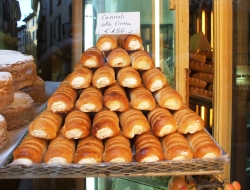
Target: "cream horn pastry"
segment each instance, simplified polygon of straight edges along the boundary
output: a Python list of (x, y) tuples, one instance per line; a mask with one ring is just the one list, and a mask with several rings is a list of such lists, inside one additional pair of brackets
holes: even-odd
[(110, 51), (116, 48), (117, 46), (117, 39), (111, 35), (107, 34), (100, 36), (97, 41), (96, 44), (96, 48), (101, 51)]
[(117, 48), (113, 50), (108, 54), (107, 59), (107, 64), (112, 67), (125, 67), (130, 65), (130, 57), (127, 51), (119, 47), (117, 47)]
[(148, 90), (143, 86), (141, 86), (134, 88), (130, 88), (129, 90), (130, 102), (130, 106), (135, 109), (142, 110), (153, 110), (155, 108), (156, 104), (155, 100), (151, 92)]
[(140, 75), (138, 71), (133, 68), (129, 66), (127, 67), (121, 68), (117, 73), (117, 80), (121, 86), (129, 88), (135, 88), (139, 86), (141, 86), (142, 83)]
[(176, 120), (177, 124), (177, 131), (183, 134), (192, 133), (196, 133), (194, 132), (200, 131), (204, 129), (204, 122), (202, 118), (195, 112), (189, 108), (190, 107), (184, 105), (181, 109), (174, 111), (173, 110), (173, 115)]
[(161, 144), (159, 138), (154, 135), (153, 135), (151, 131), (148, 131), (139, 135), (135, 136), (134, 143), (135, 155), (134, 153), (133, 157), (136, 162), (155, 162), (164, 160), (164, 156)]
[(95, 114), (93, 119), (93, 123), (91, 129), (91, 135), (99, 139), (103, 139), (114, 136), (118, 134), (120, 130), (119, 125), (119, 120), (118, 115), (114, 112), (109, 110), (105, 110), (105, 109)]
[(109, 110), (113, 111), (117, 111), (121, 112), (127, 110), (129, 107), (129, 101), (126, 95), (126, 93), (123, 87), (120, 86), (119, 83), (115, 83), (110, 86), (108, 86), (104, 92), (103, 96), (103, 100), (104, 104)]
[(103, 66), (105, 61), (104, 56), (102, 53), (103, 52), (99, 50), (95, 47), (90, 47), (92, 48), (89, 48), (81, 54), (80, 59), (81, 64), (86, 67), (91, 68), (98, 68)]
[(104, 145), (103, 161), (106, 162), (118, 163), (123, 162), (131, 162), (133, 157), (132, 152), (131, 145), (129, 139), (124, 136), (122, 136), (124, 135), (120, 133), (114, 136), (106, 139), (105, 138)]
[(89, 136), (90, 132), (91, 125), (91, 121), (90, 116), (86, 113), (83, 112), (76, 109), (73, 109), (66, 115), (63, 127), (61, 129), (61, 133), (68, 139), (75, 139), (84, 138), (88, 136)]
[(183, 100), (181, 95), (173, 88), (168, 84), (167, 83), (164, 87), (159, 90), (155, 91), (153, 94), (155, 99), (160, 107), (165, 108), (172, 110), (177, 110), (181, 108), (183, 104)]
[(142, 40), (140, 36), (133, 34), (123, 34), (119, 36), (117, 40), (119, 46), (128, 51), (130, 51), (139, 50), (143, 48), (142, 44)]
[(151, 58), (147, 51), (141, 50), (140, 50), (130, 53), (131, 65), (134, 69), (141, 70), (149, 70), (154, 68), (155, 66), (153, 59)]
[(120, 124), (122, 128), (122, 132), (124, 136), (128, 138), (132, 138), (136, 135), (143, 133), (150, 130), (150, 127), (146, 117), (143, 114), (140, 110), (136, 110), (132, 108), (131, 108), (127, 110), (121, 113), (120, 112), (119, 118)]
[(48, 164), (66, 164), (71, 163), (73, 162), (76, 146), (75, 140), (66, 138), (60, 133), (59, 133), (56, 138), (52, 139), (49, 144), (48, 147), (48, 148), (44, 156), (44, 162)]
[(67, 79), (68, 79), (68, 83), (72, 88), (76, 89), (80, 89), (89, 87), (91, 83), (92, 79), (93, 71), (88, 68), (83, 67), (81, 68), (76, 69), (71, 73), (70, 73)]
[(158, 106), (154, 109), (155, 110), (150, 111), (147, 116), (149, 124), (150, 124), (151, 128), (152, 131), (155, 136), (162, 137), (168, 134), (175, 132), (177, 129), (177, 123), (175, 119), (168, 109), (162, 108)]
[(74, 163), (81, 164), (93, 164), (102, 162), (103, 151), (104, 149), (103, 141), (97, 138), (90, 135), (91, 136), (81, 139), (78, 140), (78, 144), (76, 152), (74, 158)]
[(94, 73), (92, 79), (92, 85), (97, 88), (102, 88), (110, 85), (114, 83), (115, 83), (115, 73), (114, 68), (113, 68), (109, 66), (105, 65), (105, 66), (98, 68)]
[(193, 153), (189, 144), (186, 138), (181, 133), (177, 132), (173, 132), (161, 138), (162, 147), (163, 147), (164, 156), (165, 160), (188, 160), (193, 158)]
[(155, 67), (155, 68), (142, 72), (141, 76), (142, 80), (143, 83), (146, 88), (152, 92), (153, 92), (160, 89), (167, 84), (167, 80), (165, 76), (159, 69)]
[(12, 161), (11, 165), (25, 165), (30, 166), (30, 165), (39, 163), (43, 162), (44, 153), (45, 153), (47, 148), (48, 142), (48, 140), (34, 137), (29, 134), (28, 135), (24, 137), (19, 146), (14, 149), (13, 154), (13, 163)]
[(39, 114), (28, 126), (28, 131), (31, 136), (46, 139), (52, 139), (56, 137), (62, 125), (63, 119), (63, 115), (60, 113), (55, 113), (48, 111), (50, 110), (46, 110)]
[(103, 108), (103, 101), (102, 94), (101, 90), (96, 88), (92, 86), (89, 87), (85, 89), (80, 93), (79, 97), (76, 101), (75, 105), (77, 109), (83, 112), (97, 112), (102, 110)]
[(64, 80), (56, 90), (50, 97), (48, 100), (47, 107), (48, 110), (55, 113), (56, 112), (64, 113), (69, 111), (74, 107), (77, 96), (77, 91), (74, 89), (69, 85), (67, 80)]
[(218, 157), (222, 155), (221, 149), (219, 147), (212, 138), (205, 130), (201, 130), (192, 134), (187, 134), (186, 136), (190, 146), (193, 152), (193, 157), (196, 158), (213, 158)]

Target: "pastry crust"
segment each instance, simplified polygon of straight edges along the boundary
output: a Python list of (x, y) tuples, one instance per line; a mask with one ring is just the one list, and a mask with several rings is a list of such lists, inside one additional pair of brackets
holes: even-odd
[(72, 163), (73, 161), (74, 156), (76, 147), (76, 144), (74, 140), (71, 140), (66, 138), (60, 133), (58, 133), (57, 137), (51, 140), (48, 146), (48, 148), (44, 156), (44, 162), (48, 164), (56, 164), (54, 165), (63, 164)]
[(131, 108), (126, 111), (122, 112), (119, 116), (119, 118), (120, 124), (122, 128), (122, 132), (124, 136), (128, 138), (132, 138), (136, 135), (138, 135), (150, 130), (150, 127), (146, 117), (143, 114), (140, 110), (136, 110)]
[(199, 73), (195, 73), (191, 75), (191, 77), (199, 79), (205, 81), (209, 84), (212, 84), (213, 82), (213, 74), (204, 73), (202, 72), (197, 72)]
[(9, 140), (9, 136), (7, 130), (7, 124), (5, 119), (0, 113), (0, 150), (7, 144)]
[(197, 78), (189, 77), (189, 85), (190, 87), (194, 87), (198, 88), (203, 89), (207, 86), (207, 82)]
[(143, 50), (137, 50), (137, 51), (130, 53), (131, 64), (134, 69), (139, 70), (149, 70), (155, 67), (154, 61), (153, 60), (148, 53), (149, 52), (147, 52)]
[(171, 113), (167, 109), (157, 106), (154, 110), (150, 111), (147, 116), (149, 124), (150, 124), (151, 128), (152, 131), (155, 136), (162, 137), (168, 134), (175, 132), (177, 129), (177, 124), (175, 119)]
[(3, 109), (14, 101), (14, 89), (12, 83), (12, 77), (11, 73), (7, 72), (0, 72), (0, 102), (1, 102), (0, 106), (0, 110)]
[(109, 110), (113, 111), (117, 111), (121, 112), (126, 111), (129, 107), (129, 101), (126, 95), (126, 93), (123, 87), (122, 87), (117, 83), (115, 83), (108, 87), (107, 87), (105, 91), (104, 90), (103, 99), (104, 104)]
[(151, 131), (147, 131), (149, 132), (146, 132), (136, 136), (135, 138), (134, 145), (135, 153), (133, 156), (134, 160), (137, 162), (155, 162), (164, 160), (164, 156), (162, 148), (160, 141), (157, 137), (153, 135)]
[(90, 47), (92, 48), (89, 48), (81, 54), (80, 60), (81, 64), (85, 67), (92, 68), (98, 68), (103, 66), (105, 61), (104, 62), (104, 57), (101, 51), (99, 50), (95, 47)]
[(164, 87), (159, 90), (158, 90), (153, 93), (154, 97), (155, 98), (157, 102), (160, 107), (165, 108), (172, 110), (177, 110), (181, 108), (183, 104), (183, 100), (180, 94), (173, 88), (168, 84), (167, 83)]
[(105, 66), (98, 68), (94, 73), (92, 79), (92, 85), (97, 88), (102, 88), (108, 86), (109, 86), (114, 83), (115, 83), (115, 72), (113, 68), (109, 66), (105, 65)]
[(193, 52), (189, 52), (189, 58), (191, 61), (195, 61), (203, 63), (207, 62), (206, 61), (206, 55), (201, 54)]
[(141, 76), (142, 80), (143, 83), (146, 88), (152, 92), (156, 91), (160, 89), (167, 84), (167, 80), (165, 76), (159, 69), (155, 67), (149, 70), (142, 72)]
[(117, 80), (121, 86), (129, 88), (135, 88), (139, 86), (141, 86), (142, 83), (140, 75), (138, 71), (133, 68), (129, 66), (127, 67), (125, 67), (119, 70), (117, 74)]
[(204, 73), (213, 74), (214, 70), (213, 66), (209, 64), (205, 63), (203, 63), (195, 61), (190, 61), (189, 66), (190, 69), (195, 72), (200, 72)]
[(116, 48), (117, 46), (117, 39), (115, 38), (111, 35), (106, 34), (101, 36), (100, 36), (97, 41), (96, 44), (96, 48), (101, 51), (110, 51)]
[(183, 135), (178, 132), (173, 132), (161, 138), (162, 147), (163, 147), (164, 156), (165, 160), (184, 160), (188, 159), (188, 160), (193, 158), (193, 153), (189, 144), (187, 140)]
[(214, 92), (210, 91), (204, 89), (193, 87), (189, 87), (189, 93), (192, 94), (201, 96), (212, 99), (213, 97), (213, 93)]
[(112, 67), (125, 67), (130, 65), (130, 57), (127, 51), (119, 47), (117, 47), (117, 48), (113, 50), (108, 54), (107, 59), (107, 64)]
[(119, 125), (119, 121), (118, 116), (115, 112), (108, 110), (103, 110), (97, 113), (96, 113), (93, 119), (93, 122), (91, 130), (91, 135), (99, 139), (106, 139), (106, 138), (114, 136), (118, 134), (120, 130)]
[(63, 127), (61, 129), (61, 133), (68, 139), (77, 139), (86, 137), (90, 134), (91, 122), (90, 116), (86, 113), (83, 112), (76, 109), (74, 109), (70, 111), (66, 116)]
[(76, 69), (72, 72), (72, 74), (71, 72), (67, 78), (68, 82), (68, 83), (72, 88), (76, 89), (80, 89), (89, 87), (91, 83), (92, 79), (93, 72), (89, 68), (85, 68), (84, 67)]
[(116, 135), (107, 139), (105, 139), (105, 147), (103, 155), (103, 161), (106, 162), (118, 163), (123, 162), (131, 162), (133, 157), (132, 156), (132, 150), (131, 148), (129, 139), (124, 136), (120, 133)]
[(82, 91), (78, 99), (77, 100), (75, 105), (77, 109), (83, 112), (98, 112), (102, 110), (103, 108), (103, 101), (102, 94), (101, 90), (96, 88), (92, 86), (90, 86)]
[(142, 43), (142, 39), (138, 36), (134, 34), (123, 34), (119, 36), (117, 40), (119, 46), (128, 51), (130, 51), (139, 50), (143, 48)]
[(79, 140), (78, 143), (77, 149), (74, 158), (74, 162), (78, 164), (93, 164), (102, 162), (102, 157), (104, 148), (103, 141), (96, 138), (92, 136), (89, 136), (85, 138)]
[(156, 104), (155, 100), (151, 92), (148, 90), (143, 86), (139, 86), (139, 87), (129, 89), (130, 101), (130, 106), (135, 109), (140, 110), (153, 110), (155, 108)]
[(62, 125), (63, 119), (63, 115), (60, 113), (53, 113), (46, 109), (31, 122), (28, 127), (28, 131), (31, 136), (39, 138), (48, 139), (54, 139), (59, 131)]
[(211, 137), (205, 130), (201, 130), (192, 134), (187, 134), (187, 139), (192, 149), (194, 158), (213, 158), (218, 157), (222, 155), (221, 150), (217, 145), (213, 139)]

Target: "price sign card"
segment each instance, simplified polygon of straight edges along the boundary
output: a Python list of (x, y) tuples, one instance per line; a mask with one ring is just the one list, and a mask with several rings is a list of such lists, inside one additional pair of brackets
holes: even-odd
[(117, 13), (99, 13), (97, 17), (97, 21), (96, 34), (133, 34), (140, 33), (140, 12), (121, 12)]

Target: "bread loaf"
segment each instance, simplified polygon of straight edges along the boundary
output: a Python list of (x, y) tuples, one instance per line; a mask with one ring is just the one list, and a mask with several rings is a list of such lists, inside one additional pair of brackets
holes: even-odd
[(97, 41), (96, 44), (96, 48), (101, 51), (109, 51), (115, 49), (117, 46), (117, 39), (112, 36), (113, 35), (106, 34), (101, 36), (100, 36)]
[(60, 113), (55, 113), (49, 111), (49, 110), (45, 110), (33, 120), (28, 127), (28, 131), (31, 136), (46, 139), (54, 139), (59, 131), (62, 125), (63, 119), (63, 115)]
[(44, 162), (48, 164), (63, 164), (72, 163), (74, 157), (76, 146), (75, 140), (66, 138), (60, 133), (58, 133), (57, 137), (50, 141), (48, 148), (44, 156)]
[(200, 130), (202, 131), (198, 131), (192, 134), (187, 134), (187, 139), (193, 152), (193, 157), (196, 158), (213, 158), (218, 157), (222, 155), (221, 150), (217, 145), (210, 135), (204, 130)]
[(104, 149), (103, 141), (96, 138), (90, 135), (88, 137), (81, 139), (78, 140), (78, 144), (76, 152), (74, 158), (74, 163), (81, 164), (93, 164), (102, 162), (103, 149)]
[(146, 117), (143, 114), (140, 110), (136, 110), (131, 108), (123, 112), (119, 115), (119, 119), (122, 130), (123, 135), (128, 138), (132, 138), (136, 135), (143, 133), (150, 130), (150, 127)]
[(109, 110), (105, 110), (105, 109), (101, 111), (97, 113), (96, 113), (93, 119), (93, 122), (91, 130), (91, 135), (99, 139), (103, 139), (114, 136), (118, 134), (120, 130), (119, 126), (119, 122), (118, 115), (114, 112)]
[(148, 131), (146, 132), (136, 136), (134, 141), (134, 145), (135, 153), (133, 156), (134, 160), (137, 162), (155, 162), (164, 160), (164, 157), (162, 148), (161, 144), (159, 140), (156, 136), (153, 135), (151, 131)]
[(147, 116), (149, 124), (150, 124), (151, 128), (152, 131), (155, 136), (161, 137), (173, 132), (175, 132), (177, 129), (177, 124), (175, 119), (171, 113), (167, 109), (163, 108), (157, 106), (154, 110), (150, 111)]
[(71, 73), (69, 74), (68, 79), (68, 83), (72, 88), (76, 89), (80, 89), (89, 87), (91, 83), (92, 79), (92, 74), (93, 76), (92, 70), (91, 70), (88, 68), (83, 67), (81, 68), (76, 69)]
[(201, 96), (212, 99), (213, 95), (213, 93), (214, 92), (203, 89), (194, 87), (190, 86), (192, 87), (189, 87), (189, 93), (195, 95)]
[(90, 68), (98, 68), (103, 66), (105, 61), (102, 52), (95, 47), (90, 47), (92, 48), (89, 48), (81, 54), (80, 61), (83, 66)]
[(115, 81), (115, 72), (113, 68), (106, 65), (105, 66), (98, 68), (94, 73), (92, 79), (92, 85), (97, 88), (102, 88), (110, 85), (114, 83)]
[(90, 134), (91, 122), (90, 116), (86, 113), (83, 112), (76, 109), (74, 109), (67, 113), (64, 123), (63, 127), (61, 129), (61, 133), (68, 139), (75, 139), (84, 138), (88, 136)]
[(207, 82), (197, 78), (189, 77), (189, 85), (190, 87), (194, 87), (198, 88), (203, 89), (207, 86)]
[(183, 100), (180, 94), (173, 88), (168, 84), (167, 83), (164, 87), (159, 90), (158, 90), (153, 93), (154, 97), (155, 98), (157, 102), (160, 107), (165, 108), (172, 110), (177, 110), (181, 108), (183, 104)]
[(193, 157), (193, 153), (189, 144), (187, 140), (183, 135), (178, 132), (173, 132), (161, 138), (162, 147), (163, 147), (164, 156), (165, 160), (181, 160), (192, 159)]
[(130, 53), (131, 66), (135, 69), (138, 70), (149, 70), (155, 67), (154, 61), (153, 60), (148, 53), (149, 52), (147, 52), (143, 50), (140, 50)]
[(129, 107), (129, 101), (126, 95), (126, 93), (123, 87), (120, 86), (119, 83), (115, 83), (108, 87), (107, 87), (105, 91), (104, 90), (103, 99), (104, 104), (109, 110), (113, 111), (117, 111), (121, 112), (127, 110)]
[(153, 110), (155, 107), (156, 103), (154, 98), (151, 92), (148, 90), (143, 86), (141, 86), (134, 88), (130, 88), (129, 90), (130, 102), (130, 106), (135, 109), (140, 110)]
[(204, 73), (213, 74), (214, 70), (213, 72), (213, 66), (208, 64), (195, 61), (190, 61), (189, 66), (190, 69), (195, 72), (200, 72)]
[(209, 50), (201, 50), (197, 53), (204, 55), (205, 55), (207, 60), (212, 60), (213, 56), (213, 51)]
[(203, 63), (207, 62), (206, 61), (206, 55), (200, 54), (193, 52), (189, 52), (189, 58), (191, 61), (195, 61)]
[(129, 139), (124, 136), (120, 133), (112, 137), (105, 139), (104, 144), (105, 142), (105, 147), (103, 155), (103, 161), (106, 162), (118, 163), (121, 162), (131, 162), (133, 157), (132, 156), (132, 151)]
[(213, 74), (211, 74), (200, 72), (199, 72), (192, 74), (191, 77), (200, 79), (201, 80), (205, 81), (209, 84), (212, 84), (213, 82)]
[(56, 90), (50, 97), (48, 100), (47, 107), (48, 110), (55, 113), (58, 112), (62, 113), (70, 111), (73, 107), (74, 107), (77, 96), (77, 91), (70, 86), (69, 85), (67, 80), (64, 80)]
[(107, 64), (112, 67), (125, 67), (130, 65), (130, 57), (127, 51), (119, 47), (117, 47), (117, 48), (113, 50), (108, 54), (107, 59)]
[(123, 34), (119, 36), (117, 40), (119, 46), (128, 51), (130, 51), (139, 50), (143, 48), (142, 43), (142, 39), (138, 36), (134, 34)]
[(25, 165), (29, 166), (36, 163), (41, 163), (43, 160), (44, 154), (46, 151), (48, 143), (48, 141), (44, 139), (34, 137), (28, 134), (29, 135), (25, 136), (18, 147), (14, 149), (13, 154), (13, 162), (10, 164), (17, 165)]
[(173, 112), (173, 115), (176, 120), (177, 124), (177, 131), (180, 133), (185, 134), (190, 133), (194, 133), (197, 131), (203, 130), (204, 128), (204, 122), (200, 116), (188, 107), (187, 106), (183, 106), (182, 108)]
[(101, 90), (96, 88), (92, 86), (89, 87), (85, 89), (81, 92), (79, 97), (76, 101), (75, 105), (77, 109), (83, 112), (97, 112), (102, 110), (103, 108), (103, 101), (102, 94)]
[(129, 66), (127, 67), (125, 67), (119, 70), (117, 74), (117, 80), (121, 86), (129, 88), (135, 88), (139, 86), (141, 86), (142, 82), (141, 83), (141, 78), (139, 72), (133, 68)]
[(142, 81), (145, 87), (152, 92), (153, 92), (162, 88), (167, 82), (167, 80), (165, 76), (159, 69), (155, 67), (155, 68), (142, 72), (141, 79), (142, 77)]

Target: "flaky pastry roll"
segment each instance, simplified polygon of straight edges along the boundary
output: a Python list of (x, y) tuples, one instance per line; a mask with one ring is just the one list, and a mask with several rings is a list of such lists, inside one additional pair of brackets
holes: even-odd
[(117, 74), (117, 80), (121, 86), (129, 88), (135, 88), (139, 86), (141, 86), (142, 82), (141, 83), (141, 78), (139, 72), (133, 68), (129, 66), (127, 67), (125, 67), (119, 70)]
[(149, 70), (155, 67), (155, 64), (153, 60), (148, 53), (149, 52), (147, 52), (143, 50), (139, 50), (137, 51), (136, 51), (130, 54), (131, 64), (131, 65), (134, 69), (141, 70)]
[(142, 40), (141, 37), (138, 36), (134, 34), (123, 34), (119, 36), (117, 40), (119, 46), (123, 48), (128, 51), (130, 51), (139, 50), (143, 48), (142, 44)]
[(104, 57), (101, 51), (99, 50), (95, 47), (90, 47), (92, 48), (89, 48), (81, 54), (80, 61), (83, 66), (90, 68), (98, 68), (103, 66), (105, 61)]
[(81, 68), (75, 69), (72, 73), (71, 72), (67, 78), (68, 82), (68, 83), (72, 88), (76, 89), (80, 89), (89, 87), (92, 80), (93, 71), (88, 68), (83, 67)]
[(110, 52), (107, 57), (107, 64), (112, 67), (125, 67), (129, 65), (130, 65), (130, 57), (127, 51), (119, 47), (115, 49)]
[(98, 68), (94, 73), (92, 79), (92, 85), (97, 88), (102, 88), (110, 85), (114, 83), (115, 81), (115, 73), (114, 68), (113, 68), (109, 66), (105, 65), (105, 66)]
[(117, 39), (112, 36), (113, 35), (106, 34), (101, 36), (100, 36), (97, 41), (96, 44), (96, 48), (101, 51), (109, 51), (115, 49), (117, 46)]

